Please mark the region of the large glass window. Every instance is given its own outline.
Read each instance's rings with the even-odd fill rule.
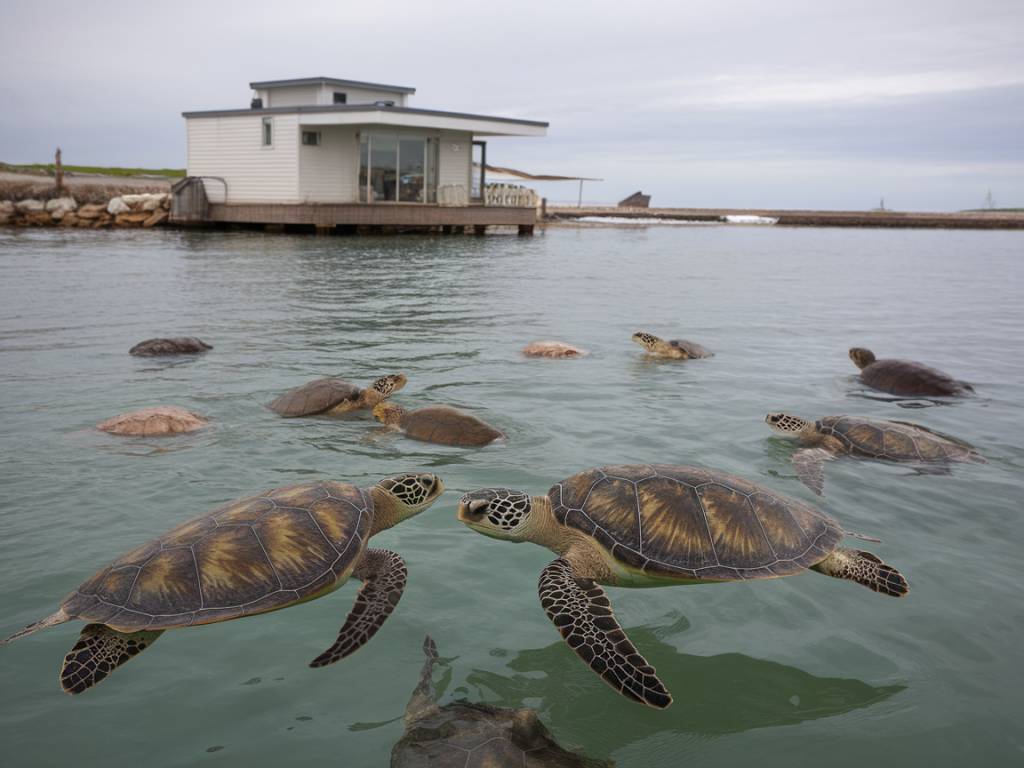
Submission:
[[[393,133],[364,132],[360,139],[359,202],[397,202],[432,203],[436,201],[437,167],[437,141],[425,137]]]

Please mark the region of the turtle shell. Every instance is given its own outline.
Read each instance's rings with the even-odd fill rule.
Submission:
[[[694,359],[713,357],[713,353],[701,345],[697,343],[685,340],[671,340],[667,343],[673,347],[681,350],[685,352],[689,358]]]
[[[197,414],[177,406],[157,406],[117,415],[98,424],[96,429],[118,435],[153,437],[192,432],[202,428],[208,424],[207,420]]]
[[[913,424],[900,422],[876,421],[845,416],[825,417],[815,424],[821,434],[834,437],[852,454],[896,461],[948,462],[983,461],[970,446]]]
[[[129,350],[129,354],[136,356],[153,356],[187,354],[198,354],[214,348],[196,337],[177,337],[175,338],[156,338],[146,340],[135,345]]]
[[[61,604],[69,617],[104,624],[124,633],[205,624],[271,611],[314,596],[346,579],[366,545],[372,522],[373,505],[370,493],[353,485],[335,482],[318,482],[274,489],[227,504],[181,525],[119,558],[84,583]]]
[[[473,447],[484,446],[503,436],[503,434],[478,418],[448,406],[431,406],[403,414],[401,426],[407,436],[418,440],[452,446]]]
[[[835,521],[812,506],[726,473],[695,467],[664,465],[624,465],[602,467],[581,472],[554,485],[547,494],[558,522],[592,536],[611,556],[632,570],[655,576],[718,581],[779,577],[798,573],[818,562],[835,549],[844,532]]]
[[[354,401],[360,397],[362,390],[355,385],[342,379],[326,378],[313,381],[284,393],[269,404],[269,408],[282,416],[295,417],[319,414],[329,410],[347,401]]]
[[[945,373],[918,362],[894,359],[882,359],[870,364],[861,370],[860,379],[869,387],[900,396],[957,396],[974,389],[971,385],[953,378]]]

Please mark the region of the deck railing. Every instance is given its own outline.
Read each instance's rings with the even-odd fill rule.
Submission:
[[[490,183],[485,185],[484,205],[488,206],[505,207],[538,207],[538,196],[534,190],[518,185],[502,183]]]

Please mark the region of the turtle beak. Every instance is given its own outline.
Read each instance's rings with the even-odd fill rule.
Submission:
[[[470,523],[479,522],[483,517],[485,512],[489,505],[488,500],[479,498],[475,499],[464,496],[460,501],[458,509],[458,519],[464,523]]]

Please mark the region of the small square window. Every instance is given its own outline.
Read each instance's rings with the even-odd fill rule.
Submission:
[[[347,94],[343,92],[333,92],[333,104],[347,104]]]
[[[308,131],[304,130],[302,133],[302,144],[306,146],[319,146],[321,143],[321,132],[317,131]]]
[[[262,120],[262,146],[272,146],[273,134],[273,117],[264,117]]]

